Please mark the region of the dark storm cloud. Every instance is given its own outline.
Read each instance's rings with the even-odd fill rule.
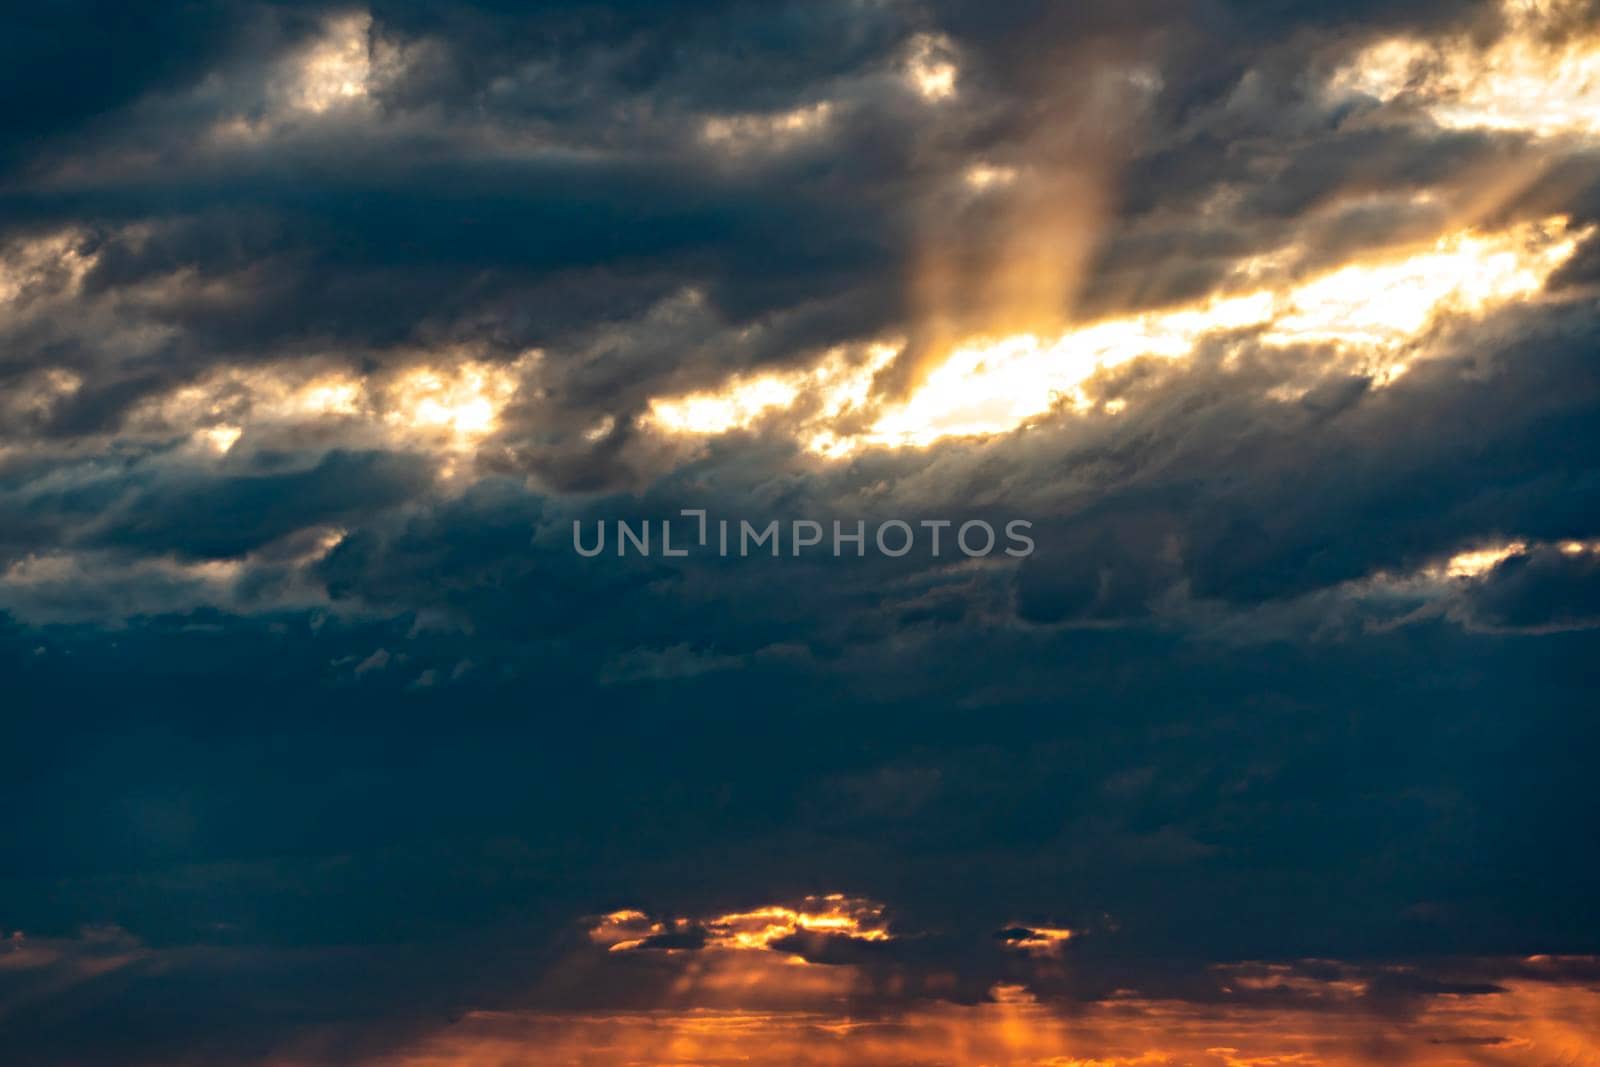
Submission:
[[[1136,406],[1104,429],[1067,414],[1056,433],[1044,431],[977,449],[947,448],[936,470],[951,500],[999,496],[1037,519],[1040,550],[1016,572],[1017,613],[1030,622],[1131,620],[1191,599],[1252,603],[1298,597],[1382,572],[1402,576],[1484,542],[1530,537],[1549,542],[1590,537],[1593,504],[1587,462],[1551,465],[1554,455],[1593,456],[1596,446],[1588,427],[1597,392],[1592,369],[1592,313],[1582,305],[1558,317],[1512,313],[1441,344],[1457,354],[1430,361],[1378,391],[1365,378],[1331,374],[1295,403],[1263,399],[1273,386],[1297,379],[1305,354],[1228,346],[1178,367],[1160,363],[1107,379],[1102,387]]]
[[[787,414],[707,442],[667,440],[636,423],[652,397],[716,386],[735,370],[805,366],[827,348],[917,333],[917,272],[942,254],[971,274],[970,311],[1017,218],[1004,190],[970,193],[968,165],[1093,164],[1107,186],[1080,291],[1060,293],[1060,318],[1166,306],[1215,292],[1251,257],[1286,247],[1300,275],[1468,222],[1600,217],[1591,147],[1438,125],[1319,88],[1343,56],[1395,30],[1496,29],[1481,4],[1051,4],[374,4],[367,23],[334,8],[233,4],[138,12],[59,4],[22,14],[2,50],[9,107],[0,163],[0,667],[6,679],[0,925],[0,1028],[17,1063],[361,1063],[476,1009],[643,1009],[716,952],[701,925],[650,935],[642,952],[609,954],[585,940],[581,918],[611,906],[698,917],[847,890],[887,904],[892,941],[797,931],[767,951],[868,975],[867,1011],[914,1001],[981,1003],[1018,982],[1066,1012],[1130,989],[1192,1003],[1315,1006],[1325,985],[1360,980],[1371,1018],[1419,1011],[1442,996],[1493,1000],[1512,981],[1593,982],[1592,964],[1461,958],[1600,950],[1591,918],[1600,865],[1581,842],[1592,806],[1597,456],[1593,237],[1540,300],[1429,332],[1406,375],[1386,384],[1312,349],[1223,335],[1182,362],[1134,361],[1086,383],[1092,401],[1128,400],[1122,416],[1056,411],[1023,433],[822,461],[792,444]],[[1029,518],[1039,550],[1027,560],[942,558],[578,558],[571,523],[672,518],[685,506],[732,519]],[[388,389],[407,368],[509,363],[527,350],[494,431],[472,445],[296,414],[250,419],[249,391],[341,370]],[[307,103],[303,64],[337,27],[366,65],[367,95]],[[924,100],[904,72],[921,47],[952,57],[958,92]],[[1072,967],[1029,955],[997,930],[1072,928]],[[1475,577],[1438,576],[1455,553],[1517,541],[1524,547]],[[238,419],[244,432],[225,453],[189,439]],[[761,124],[828,103],[814,130]],[[1024,175],[1026,206],[1068,195]],[[1401,971],[1301,958],[1409,960]]]
[[[1474,623],[1490,627],[1529,632],[1600,627],[1600,557],[1585,545],[1566,552],[1555,546],[1543,546],[1528,555],[1516,555],[1497,566],[1482,583],[1473,587],[1465,603]]]
[[[354,455],[333,452],[309,470],[282,474],[263,474],[157,489],[148,497],[130,503],[127,516],[100,525],[92,541],[153,553],[205,558],[237,557],[289,534],[321,524],[365,517],[422,491],[431,479],[415,460],[386,454]]]
[[[53,549],[118,549],[139,556],[214,559],[241,557],[288,536],[329,524],[366,519],[427,489],[433,472],[413,457],[388,453],[347,453],[329,452],[309,468],[202,475],[150,461],[100,468],[59,471],[54,485],[23,484],[4,493],[8,522],[0,530],[8,559],[14,560],[47,546]]]
[[[89,1018],[145,1021],[124,1033],[114,1063],[184,1047],[215,1049],[212,1060],[283,1047],[312,1025],[370,1012],[414,1018],[418,1002],[452,1011],[620,993],[614,973],[586,982],[539,952],[599,901],[650,898],[687,914],[845,886],[893,903],[906,931],[946,930],[944,941],[873,954],[915,974],[955,968],[962,986],[933,995],[980,999],[992,982],[1022,977],[989,947],[991,933],[1016,916],[1040,915],[1092,931],[1107,912],[1118,928],[1082,939],[1083,996],[1125,987],[1167,991],[1159,961],[1165,954],[1240,956],[1511,949],[1545,939],[1583,950],[1587,893],[1597,873],[1567,846],[1586,783],[1550,773],[1564,751],[1594,743],[1577,715],[1584,690],[1553,688],[1548,657],[1581,649],[1508,649],[1445,627],[1264,657],[1135,634],[939,634],[921,654],[877,649],[843,661],[860,679],[845,685],[790,659],[600,691],[587,683],[596,626],[574,620],[579,643],[528,646],[491,629],[470,639],[408,620],[368,626],[191,614],[101,639],[65,627],[10,635],[8,749],[29,752],[27,773],[7,778],[8,802],[56,813],[49,824],[9,823],[5,898],[25,929],[41,937],[91,918],[118,921],[168,945],[233,943],[246,961],[289,951],[302,962],[272,984],[252,965],[182,986],[187,1011],[138,1009],[155,988],[129,978],[99,995],[125,1007]],[[326,947],[426,932],[432,947],[410,966],[368,954],[341,965]],[[73,997],[18,1033],[49,1063],[50,1021],[89,1033]],[[355,676],[352,663],[381,647],[395,651],[384,670]],[[1546,699],[1508,718],[1502,707],[1531,685]],[[645,604],[594,590],[621,622]],[[63,705],[79,709],[71,736],[51,725]],[[1415,671],[1417,663],[1466,662],[1473,672]],[[409,1029],[384,1023],[371,1040],[404,1042]],[[449,684],[413,685],[430,666]],[[1281,923],[1262,919],[1293,899]]]
[[[89,1],[32,5],[12,18],[0,62],[0,98],[6,101],[7,122],[0,138],[0,164],[13,171],[25,168],[39,145],[83,135],[86,127],[153,93],[181,91],[221,64],[256,62],[313,31],[321,4],[274,6],[226,3],[194,5],[145,5],[137,7]]]

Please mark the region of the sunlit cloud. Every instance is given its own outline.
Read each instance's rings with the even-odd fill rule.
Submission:
[[[996,935],[1004,947],[1030,956],[1051,958],[1059,957],[1067,944],[1076,934],[1072,929],[1064,928],[1029,926],[1011,926]]]
[[[1175,359],[1192,353],[1204,340],[1220,334],[1249,331],[1261,345],[1324,345],[1382,383],[1406,369],[1405,346],[1441,313],[1476,315],[1536,292],[1575,248],[1578,240],[1559,219],[1495,234],[1459,233],[1440,238],[1431,248],[1385,262],[1354,264],[1285,288],[1214,297],[1197,306],[1112,319],[1073,329],[1051,339],[1028,333],[970,342],[955,349],[903,405],[885,412],[864,436],[870,443],[924,445],[945,437],[1004,433],[1061,405],[1082,409],[1089,403],[1082,387],[1093,375],[1140,357]]]
[[[839,935],[866,941],[889,941],[883,905],[865,899],[838,894],[808,898],[796,907],[772,906],[717,916],[706,921],[706,927],[713,937],[710,944],[739,949],[766,949],[775,942],[802,932]]]
[[[338,15],[329,19],[320,38],[296,60],[294,65],[292,99],[295,105],[307,111],[318,114],[367,95],[372,71],[369,37],[372,21],[370,14],[363,11]]]
[[[83,386],[83,377],[74,371],[58,367],[53,367],[28,373],[12,383],[4,393],[0,393],[0,417],[5,428],[21,427],[31,421],[49,417],[61,403],[77,394]]]
[[[506,364],[442,353],[432,361],[415,363],[395,372],[358,375],[346,370],[279,365],[256,368],[229,368],[145,402],[130,414],[127,426],[134,433],[158,433],[184,429],[220,454],[228,453],[251,429],[286,431],[299,425],[341,434],[348,443],[390,444],[434,451],[450,464],[452,455],[469,452],[499,428],[501,413],[517,392],[524,376],[538,359],[533,353]]]
[[[1528,559],[1536,553],[1555,551],[1566,557],[1582,556],[1595,551],[1595,543],[1582,541],[1541,542],[1530,539],[1472,541],[1449,553],[1408,569],[1384,569],[1342,585],[1337,595],[1354,601],[1370,603],[1395,602],[1408,605],[1416,609],[1402,620],[1429,618],[1457,603],[1460,595],[1489,580],[1502,565],[1511,561]]]
[[[501,367],[479,362],[470,362],[452,367],[422,367],[405,372],[389,389],[390,407],[383,416],[390,422],[407,430],[437,430],[446,432],[452,442],[464,445],[484,436],[495,428],[499,411],[516,391],[517,383],[514,374]]]
[[[653,400],[650,406],[650,418],[653,423],[670,432],[701,434],[715,434],[749,426],[763,414],[774,409],[787,408],[799,395],[803,382],[802,375],[763,375],[758,377],[737,379],[718,392],[698,392],[679,397]]]
[[[1083,386],[1098,373],[1139,358],[1180,359],[1214,337],[1237,333],[1267,347],[1311,346],[1381,386],[1403,373],[1415,356],[1413,342],[1442,316],[1478,316],[1537,293],[1587,234],[1567,228],[1565,219],[1554,218],[1497,232],[1457,231],[1419,249],[1402,250],[1308,278],[1210,298],[1192,306],[1105,319],[1052,336],[1024,333],[968,340],[955,347],[903,401],[873,407],[870,386],[889,349],[880,346],[876,359],[849,368],[834,358],[811,370],[733,380],[720,389],[653,401],[650,422],[667,433],[714,434],[744,428],[776,412],[809,404],[809,412],[795,423],[795,435],[814,452],[837,456],[864,445],[919,446],[950,437],[1002,434],[1061,407],[1084,410],[1092,403]],[[1254,275],[1271,275],[1271,262],[1252,267]]]
[[[320,416],[355,415],[361,412],[365,390],[361,381],[342,374],[336,374],[317,378],[290,394],[284,403],[267,409],[278,414]]]
[[[214,451],[220,454],[225,454],[232,449],[242,435],[242,429],[237,426],[220,424],[215,426],[205,428],[196,432],[197,438]]]
[[[979,191],[1009,185],[1017,179],[1018,171],[1013,167],[980,163],[968,167],[963,175],[964,182],[971,188]]]
[[[1466,34],[1441,41],[1409,37],[1388,38],[1367,48],[1334,74],[1329,87],[1336,96],[1357,93],[1419,109],[1443,127],[1524,131],[1539,135],[1600,135],[1600,30],[1584,19],[1581,5],[1561,0],[1502,0],[1501,9],[1506,31],[1486,47],[1477,47]]]
[[[374,97],[403,74],[427,44],[398,45],[374,31],[374,20],[369,10],[349,9],[325,16],[317,33],[306,45],[289,53],[276,63],[248,108],[233,107],[231,95],[243,89],[212,78],[195,90],[199,99],[215,93],[227,109],[209,128],[209,139],[216,147],[258,146],[278,135],[321,123],[351,120],[366,121],[375,117]]]
[[[84,278],[98,261],[98,254],[85,248],[87,234],[70,227],[46,235],[17,238],[0,247],[0,316],[5,316],[25,300],[38,296],[69,297],[79,292]]]
[[[1418,603],[1447,602],[1463,587],[1482,580],[1507,560],[1525,556],[1539,545],[1525,540],[1495,540],[1470,543],[1418,566],[1407,569],[1385,569],[1347,583],[1342,587],[1344,595],[1359,600],[1369,598],[1394,598],[1409,599]]]
[[[1346,592],[1357,597],[1372,595],[1413,597],[1422,601],[1450,598],[1462,586],[1481,581],[1506,561],[1527,556],[1544,545],[1530,540],[1515,539],[1474,542],[1409,570],[1383,570],[1348,584]],[[1588,548],[1587,542],[1563,542],[1559,547],[1564,554],[1579,554]],[[1577,552],[1569,552],[1568,545],[1577,547]]]
[[[959,73],[952,42],[939,35],[921,34],[912,40],[905,66],[906,78],[914,90],[924,99],[931,102],[943,101],[955,95]]]
[[[867,410],[874,377],[898,352],[895,346],[880,343],[859,350],[841,348],[833,350],[812,367],[790,371],[738,376],[718,389],[653,399],[644,421],[646,426],[671,434],[711,435],[749,428],[767,415],[796,409],[797,432],[805,434],[815,451],[826,452],[844,442],[835,432],[838,423]]]
[[[139,404],[128,416],[126,429],[133,433],[157,433],[194,426],[190,432],[211,436],[211,431],[242,429],[242,425],[360,416],[365,412],[367,400],[362,380],[341,371],[324,372],[288,367],[226,368]]]
[[[1437,568],[1430,568],[1427,573],[1434,575],[1442,574],[1445,578],[1476,578],[1492,570],[1507,559],[1526,554],[1528,547],[1524,541],[1514,541],[1458,553],[1452,556]]]
[[[785,148],[825,130],[834,114],[834,104],[828,100],[785,111],[761,114],[756,113],[723,115],[706,119],[701,128],[701,139],[707,145],[732,154],[754,151],[765,151]]]
[[[743,951],[766,950],[798,934],[832,935],[868,942],[885,942],[891,938],[883,904],[842,893],[808,897],[794,905],[769,905],[749,910],[701,917],[656,918],[633,908],[602,915],[589,929],[590,940],[614,953],[653,948],[671,951],[684,948]]]

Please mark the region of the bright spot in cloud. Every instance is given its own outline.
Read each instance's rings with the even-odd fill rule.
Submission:
[[[667,433],[711,435],[747,428],[769,414],[806,406],[808,410],[796,412],[800,425],[821,433],[828,425],[864,407],[869,401],[873,375],[893,358],[897,349],[888,345],[874,345],[861,352],[835,348],[814,367],[795,371],[736,377],[719,389],[652,400],[644,423]]]
[[[1017,171],[1014,167],[989,165],[980,163],[967,168],[963,176],[965,182],[972,190],[981,191],[1013,183],[1017,177]]]
[[[772,906],[714,917],[706,922],[711,944],[736,949],[766,949],[776,942],[800,932],[840,935],[867,941],[890,941],[882,904],[837,893],[825,896],[808,898],[797,907]]]
[[[925,445],[946,437],[986,435],[1010,431],[1062,404],[1085,409],[1084,383],[1098,372],[1141,357],[1175,359],[1189,355],[1210,336],[1245,331],[1269,346],[1319,345],[1384,385],[1405,371],[1408,344],[1441,314],[1476,315],[1537,292],[1585,236],[1556,218],[1491,234],[1463,231],[1443,236],[1430,247],[1384,260],[1350,265],[1298,283],[1212,298],[1193,306],[1106,319],[1049,338],[1030,333],[974,339],[956,347],[902,403],[873,411],[869,392],[873,375],[894,353],[883,345],[868,363],[845,369],[834,359],[809,371],[734,380],[720,389],[652,402],[650,423],[671,433],[714,434],[745,427],[792,407],[794,430],[813,452],[836,457],[863,445]],[[799,410],[810,399],[814,410]]]
[[[226,454],[242,436],[242,428],[225,424],[206,428],[197,432],[197,438],[210,448],[219,454]]]
[[[937,35],[921,34],[912,41],[905,67],[906,78],[914,89],[923,99],[933,102],[945,100],[955,94],[959,70],[954,60],[953,46],[948,39]]]
[[[998,936],[1005,947],[1037,958],[1059,958],[1068,941],[1075,935],[1073,930],[1065,928],[1022,926],[1015,926],[1002,931]]]
[[[795,906],[776,905],[700,918],[657,919],[633,908],[604,915],[589,931],[590,940],[616,953],[654,947],[669,951],[693,942],[697,948],[742,951],[771,949],[775,944],[800,933],[835,935],[866,941],[891,941],[882,904],[864,898],[841,894],[808,897]]]
[[[1526,554],[1528,547],[1525,542],[1516,541],[1489,546],[1456,554],[1449,559],[1435,572],[1449,578],[1476,578],[1490,571],[1509,558]]]
[[[905,404],[884,414],[866,436],[873,443],[922,445],[947,436],[1005,432],[1063,402],[1083,407],[1082,383],[1097,372],[1140,357],[1176,358],[1190,354],[1205,337],[1224,332],[1254,330],[1267,345],[1325,344],[1369,363],[1362,369],[1386,381],[1404,370],[1396,354],[1438,315],[1446,312],[1477,313],[1535,292],[1575,248],[1579,237],[1567,232],[1561,219],[1493,235],[1460,233],[1444,237],[1426,251],[1383,263],[1354,264],[1281,291],[1266,289],[1240,295],[1217,297],[1191,308],[1152,312],[1090,324],[1051,339],[1025,333],[961,346],[933,372]]]
[[[1001,433],[1048,411],[1059,401],[1075,399],[1078,385],[1099,370],[1143,355],[1174,358],[1187,354],[1203,336],[1216,331],[1240,329],[1265,321],[1271,315],[1272,297],[1266,293],[1213,301],[1198,309],[1154,313],[1102,322],[1047,340],[1030,333],[974,342],[957,348],[903,404],[880,417],[866,436],[871,443],[922,445],[944,437]]]
[[[1553,549],[1569,557],[1592,553],[1600,554],[1600,541],[1545,542],[1517,539],[1494,541],[1481,541],[1473,546],[1403,571],[1381,570],[1345,584],[1344,589],[1357,600],[1372,597],[1386,599],[1399,598],[1423,603],[1443,601],[1455,596],[1462,584],[1481,581],[1508,560],[1529,557]]]
[[[652,400],[649,419],[663,429],[680,433],[713,434],[748,426],[769,410],[788,407],[798,395],[799,387],[794,378],[775,375],[764,375],[753,378],[737,379],[718,392],[697,392],[673,399]]]
[[[314,542],[313,548],[309,558],[316,560],[324,558],[344,541],[348,535],[348,530],[342,527],[329,526],[319,532]]]
[[[1457,234],[1441,239],[1431,251],[1386,264],[1348,266],[1309,282],[1290,293],[1286,308],[1275,317],[1265,339],[1278,344],[1325,342],[1341,345],[1392,346],[1418,333],[1439,312],[1479,313],[1494,305],[1534,294],[1576,248],[1578,237],[1565,232],[1565,219],[1524,226],[1499,235]]]
[[[406,372],[390,387],[391,405],[384,418],[393,425],[410,430],[447,430],[458,444],[468,444],[494,430],[500,410],[517,390],[516,374],[506,368],[474,361],[453,367],[418,367]]]
[[[226,370],[145,402],[130,415],[127,431],[158,436],[182,433],[219,454],[229,452],[248,431],[261,443],[314,432],[324,442],[411,447],[438,452],[447,470],[456,470],[461,456],[498,429],[501,412],[515,394],[536,353],[505,364],[466,358],[452,352],[423,358],[402,369],[359,376],[344,370],[314,370],[289,364]]]
[[[783,112],[767,114],[743,114],[719,116],[707,119],[701,127],[701,138],[706,144],[733,152],[782,148],[818,133],[826,127],[832,116],[835,107],[831,102],[823,101]]]
[[[16,239],[0,247],[0,315],[9,310],[7,306],[33,293],[49,293],[56,296],[72,296],[80,290],[82,281],[99,260],[96,253],[82,251],[87,234],[69,227],[49,235]]]
[[[1600,135],[1600,33],[1591,22],[1584,33],[1553,33],[1557,20],[1572,7],[1557,0],[1504,0],[1501,8],[1507,31],[1486,48],[1479,49],[1465,36],[1437,42],[1410,37],[1390,38],[1366,49],[1332,77],[1329,86],[1334,95],[1356,93],[1420,108],[1443,127],[1529,131],[1541,135]]]
[[[372,70],[369,42],[372,17],[364,11],[335,16],[327,22],[323,37],[303,54],[299,62],[293,99],[297,106],[320,115],[339,104],[367,96]]]
[[[312,415],[353,415],[358,413],[363,402],[363,386],[358,380],[341,376],[334,376],[316,380],[293,394],[289,407],[295,412]]]
[[[239,436],[222,431],[241,430],[245,424],[293,423],[308,419],[360,416],[366,412],[367,401],[362,380],[342,372],[326,372],[309,376],[293,367],[266,367],[246,369],[229,368],[141,404],[130,416],[129,429],[160,433],[182,428],[217,446],[225,441],[230,449]]]

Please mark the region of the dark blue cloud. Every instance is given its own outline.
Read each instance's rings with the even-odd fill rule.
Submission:
[[[1600,864],[1582,844],[1592,819],[1600,445],[1592,236],[1542,294],[1490,314],[1444,317],[1411,341],[1409,370],[1389,382],[1314,345],[1275,347],[1242,330],[1177,361],[1136,360],[1085,383],[1090,402],[1127,401],[1121,416],[1057,408],[1021,432],[822,460],[794,445],[789,413],[707,441],[667,439],[642,423],[651,400],[896,336],[910,351],[876,386],[903,388],[938,343],[916,316],[930,265],[956,264],[953,320],[977,316],[1015,219],[961,189],[974,161],[1076,167],[1082,145],[1104,149],[1107,192],[1070,319],[1167,307],[1205,296],[1275,249],[1302,275],[1428,237],[1493,179],[1507,187],[1483,225],[1597,216],[1592,145],[1395,119],[1375,100],[1322,95],[1316,80],[1362,44],[1400,30],[1497,32],[1493,17],[1467,4],[383,4],[347,40],[370,67],[368,94],[318,111],[296,96],[300,66],[345,12],[316,6],[37,7],[0,49],[9,108],[0,143],[0,781],[0,930],[0,1039],[18,1064],[360,1063],[478,1009],[581,1010],[651,1007],[709,943],[706,916],[844,890],[887,903],[894,940],[797,930],[772,948],[868,976],[863,1011],[932,999],[974,1004],[1018,983],[1066,1013],[1127,989],[1199,1003],[1299,1001],[1292,983],[1362,979],[1373,1019],[1542,979],[1536,965],[1480,958],[1600,952],[1592,917]],[[571,524],[682,520],[683,507],[734,520],[1031,519],[1035,555],[862,557],[578,556]],[[416,372],[465,369],[509,376],[497,424],[477,437],[390,410],[316,418],[295,391],[344,374],[376,405]],[[826,104],[834,109],[815,135],[728,147],[706,125]],[[687,920],[615,955],[587,942],[584,918],[623,906]],[[960,62],[959,93],[935,104],[903,76],[909,55],[937,45]],[[1087,104],[1105,58],[1126,58],[1143,103]],[[1020,930],[1072,928],[1071,968],[1019,952]],[[1286,984],[1222,990],[1217,965],[1272,960]],[[1452,574],[1454,556],[1487,548],[1504,558]],[[1035,207],[1084,190],[1044,183]]]

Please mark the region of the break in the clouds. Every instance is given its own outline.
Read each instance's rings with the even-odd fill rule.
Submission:
[[[1594,686],[1600,624],[1600,12],[1587,0],[1311,3],[708,2],[35,5],[11,13],[0,52],[0,712],[0,1049],[7,1064],[434,1067],[503,1064],[1598,1064]],[[685,524],[684,511],[766,528],[1031,522],[1032,554],[880,553],[574,552],[573,528]]]

